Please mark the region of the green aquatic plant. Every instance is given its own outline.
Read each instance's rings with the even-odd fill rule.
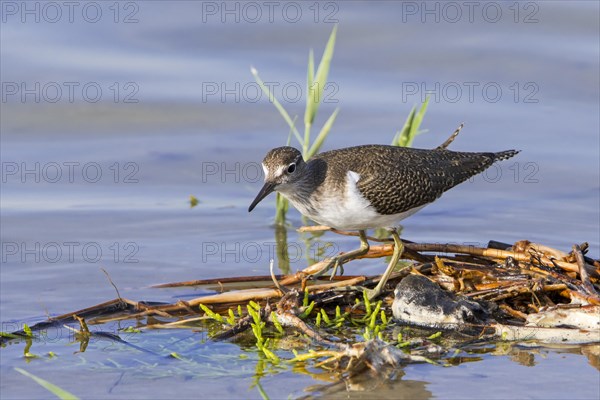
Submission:
[[[335,26],[331,33],[318,67],[315,72],[314,54],[312,50],[309,51],[306,92],[306,104],[304,116],[304,135],[302,136],[296,127],[295,122],[259,76],[258,71],[253,67],[251,71],[257,83],[279,112],[290,128],[291,134],[298,142],[302,150],[303,159],[308,160],[319,151],[329,133],[340,109],[335,109],[323,125],[316,138],[311,142],[311,132],[318,110],[323,99],[324,90],[326,85],[336,40],[337,26]],[[287,200],[277,193],[276,200],[276,216],[275,220],[277,224],[284,224],[289,205]]]
[[[268,360],[277,365],[280,361],[279,357],[272,351],[269,349],[270,339],[264,337],[263,333],[266,323],[262,319],[260,315],[260,306],[256,303],[251,301],[247,306],[248,314],[252,316],[253,321],[251,324],[251,328],[254,335],[256,339],[256,345],[259,351],[263,353]],[[280,325],[281,331],[283,331]]]
[[[401,130],[397,132],[391,144],[395,146],[406,147],[411,147],[416,136],[423,132],[420,127],[427,109],[429,101],[429,97],[428,95],[417,112],[416,106],[413,106]]]
[[[13,368],[19,373],[30,378],[60,399],[65,400],[76,400],[80,398],[54,384],[20,368]]]
[[[381,299],[374,304],[369,300],[367,292],[363,290],[363,299],[365,311],[365,315],[361,318],[357,320],[353,320],[354,325],[364,326],[364,331],[362,335],[365,341],[376,338],[383,340],[383,331],[387,328],[389,321],[384,310],[381,309],[382,305]],[[357,307],[361,303],[357,302]]]
[[[304,319],[306,318],[311,314],[316,303],[314,301],[310,301],[309,292],[308,288],[305,288],[304,290],[302,304],[302,309],[303,311],[298,315],[300,319]]]
[[[207,306],[203,304],[199,304],[199,306],[205,313],[208,317],[220,323],[224,323],[225,319],[220,314],[216,313],[213,311]]]
[[[198,205],[200,202],[194,195],[190,195],[189,201],[190,207],[191,208],[192,208]]]

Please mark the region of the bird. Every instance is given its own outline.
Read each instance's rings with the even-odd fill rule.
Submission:
[[[278,147],[268,151],[262,162],[264,173],[264,185],[250,205],[248,211],[252,211],[260,201],[274,191],[284,196],[300,213],[319,224],[343,231],[358,231],[361,244],[359,248],[336,257],[327,265],[326,270],[339,266],[351,259],[367,253],[369,249],[366,233],[366,229],[385,228],[390,230],[394,243],[394,250],[391,261],[375,288],[367,291],[369,299],[374,299],[381,294],[403,251],[403,245],[397,230],[399,222],[440,198],[443,193],[490,167],[494,162],[509,159],[520,151],[510,150],[498,152],[460,152],[448,150],[447,147],[461,129],[462,124],[445,143],[433,149],[425,149],[371,144],[344,148],[322,152],[305,161],[299,149],[288,146]]]

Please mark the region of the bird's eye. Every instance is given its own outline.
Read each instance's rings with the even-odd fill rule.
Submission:
[[[287,171],[290,174],[294,172],[295,172],[296,166],[296,165],[297,164],[293,163],[289,165]]]

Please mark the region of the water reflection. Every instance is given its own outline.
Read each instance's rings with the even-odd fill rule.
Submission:
[[[322,239],[326,231],[301,231],[298,236],[299,242],[288,243],[288,230],[295,229],[289,224],[281,225],[275,223],[274,228],[278,266],[282,274],[289,274],[291,270],[290,267],[290,261],[295,262],[302,261],[304,266],[309,266],[325,259],[333,257],[339,253],[339,245],[334,241],[326,241]],[[310,221],[303,216],[302,221],[304,226],[310,226]]]
[[[375,397],[383,399],[428,399],[432,397],[432,393],[427,388],[428,381],[402,380],[405,375],[403,368],[393,370],[385,370],[374,373],[370,372],[355,376],[339,379],[335,383],[320,385],[314,385],[304,389],[312,394],[299,398],[304,399],[311,399],[324,397],[330,399],[371,399]],[[318,376],[312,375],[318,379]]]
[[[278,267],[283,274],[289,274],[290,270],[289,249],[287,237],[287,227],[283,225],[276,224],[274,228],[275,234],[276,250],[278,263]]]

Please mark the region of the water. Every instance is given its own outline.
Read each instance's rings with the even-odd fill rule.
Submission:
[[[272,198],[248,215],[247,207],[260,187],[259,163],[267,149],[285,143],[289,129],[265,97],[258,99],[249,66],[255,66],[293,116],[302,120],[304,82],[308,48],[314,48],[318,59],[333,24],[323,21],[339,20],[338,39],[324,104],[316,124],[317,128],[337,106],[341,110],[325,149],[368,143],[389,143],[413,105],[420,103],[427,89],[433,91],[424,126],[429,131],[418,137],[414,146],[428,148],[439,146],[461,121],[467,123],[452,149],[497,151],[517,147],[523,153],[454,190],[404,222],[403,236],[417,241],[485,244],[491,239],[507,242],[527,239],[568,251],[573,243],[589,242],[591,256],[599,255],[599,38],[598,4],[594,2],[477,3],[471,23],[468,10],[461,2],[429,3],[433,14],[423,14],[422,2],[322,3],[297,3],[302,16],[293,24],[295,3],[277,3],[272,22],[263,3],[231,3],[235,13],[221,15],[222,2],[153,2],[103,3],[98,23],[89,5],[85,17],[76,8],[71,24],[67,8],[55,24],[53,10],[39,3],[39,23],[33,14],[22,15],[21,2],[3,2],[1,73],[3,85],[1,119],[2,213],[1,321],[5,330],[115,298],[115,293],[100,268],[106,269],[124,297],[137,300],[173,301],[198,295],[194,290],[155,290],[151,284],[216,277],[265,274],[275,245]],[[166,397],[176,389],[181,397],[261,397],[254,384],[258,356],[240,360],[241,349],[236,344],[200,342],[202,335],[176,331],[143,334],[141,344],[151,349],[182,351],[197,363],[188,369],[106,342],[93,343],[83,354],[66,338],[34,344],[32,351],[41,355],[53,350],[59,358],[24,361],[22,343],[1,350],[2,398],[48,397],[46,392],[12,369],[19,366],[83,397]],[[448,369],[421,364],[404,368],[393,382],[377,389],[381,397],[396,397],[400,390],[409,397],[477,398],[494,388],[496,397],[598,398],[598,374],[584,355],[591,351],[586,348],[535,350],[533,367],[522,367],[513,355],[484,355],[480,361]],[[324,383],[318,378],[285,370],[267,375],[259,381],[271,398],[300,397],[309,386]],[[293,229],[288,231],[292,271],[306,266],[304,243]],[[326,235],[341,251],[356,247],[353,238]],[[382,261],[359,262],[361,273],[383,272]],[[160,368],[140,368],[131,358],[160,363]],[[188,195],[199,197],[200,205],[190,210]],[[293,210],[289,216],[295,228],[303,222]],[[262,17],[254,23],[253,6],[258,4]],[[177,339],[189,347],[170,347],[169,340]],[[459,7],[462,14],[455,24],[452,7]],[[201,358],[208,353],[223,355],[220,360]],[[206,368],[228,372],[209,377]],[[579,377],[576,386],[564,377]],[[502,12],[496,23],[494,9]]]

